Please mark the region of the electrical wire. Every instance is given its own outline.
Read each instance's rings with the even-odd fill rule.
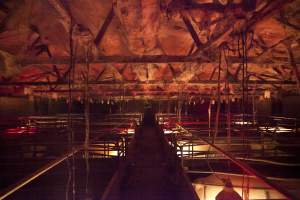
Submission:
[[[217,136],[218,134],[219,125],[219,121],[220,103],[220,78],[221,68],[222,56],[222,52],[220,48],[219,50],[219,57],[218,74],[218,79],[217,96],[217,102],[218,100],[217,108],[217,112],[215,118],[215,131],[212,140],[212,144],[214,144]],[[208,151],[206,155],[206,161],[209,168],[212,172],[215,172],[214,171],[209,161],[208,157],[209,153],[211,150],[211,146],[209,146]],[[211,118],[211,102],[210,100],[209,111],[209,126],[210,126]],[[217,174],[213,173],[216,178],[222,181],[223,183],[223,179],[221,179]],[[210,130],[210,128],[209,127],[209,132]]]
[[[87,197],[89,194],[89,175],[90,171],[89,156],[88,148],[90,143],[90,107],[89,84],[89,55],[91,48],[91,46],[89,42],[85,47],[86,55],[86,66],[85,85],[85,114],[85,140],[84,145],[85,149],[84,154],[85,154],[86,174],[86,179],[85,190]]]
[[[68,74],[68,130],[68,139],[69,149],[74,150],[74,133],[73,129],[72,110],[73,97],[72,94],[73,86],[75,78],[75,67],[76,49],[76,45],[74,44],[73,37],[73,30],[74,28],[72,19],[71,18],[70,34],[69,38],[70,56],[70,70]],[[72,199],[75,200],[75,196],[76,192],[75,187],[75,159],[74,154],[71,159],[71,164],[69,158],[65,161],[67,161],[68,177],[66,189],[65,200],[69,200],[69,196],[70,186],[72,183],[72,189],[71,193],[72,195]]]
[[[227,57],[225,50],[225,48],[223,48],[223,52],[226,65],[226,72],[225,87],[227,100],[227,140],[228,148],[230,148],[231,138],[231,109],[230,92],[228,76],[229,74],[229,65]]]
[[[241,32],[242,42],[242,56],[241,54],[242,62],[242,111],[242,139],[244,148],[246,148],[246,153],[245,158],[246,160],[249,156],[249,152],[248,143],[247,137],[245,133],[245,114],[247,113],[248,97],[248,77],[248,58],[247,39],[248,30],[244,30]],[[249,175],[245,173],[243,179],[243,186],[242,195],[243,199],[248,200],[249,198]],[[245,188],[244,184],[246,184]]]
[[[219,49],[219,57],[218,74],[218,78],[217,95],[217,109],[215,119],[215,130],[214,135],[212,139],[212,144],[214,144],[217,136],[218,135],[219,127],[219,117],[220,113],[221,99],[221,85],[220,81],[221,72],[222,56],[222,51],[223,50]]]

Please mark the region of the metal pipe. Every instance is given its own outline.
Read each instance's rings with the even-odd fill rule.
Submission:
[[[24,186],[31,182],[45,173],[62,162],[68,158],[72,156],[82,149],[83,147],[80,146],[80,147],[75,148],[72,150],[63,155],[59,158],[47,164],[46,165],[27,177],[23,179],[19,182],[14,185],[11,186],[6,189],[4,190],[6,191],[1,192],[0,196],[0,200],[2,200],[6,198]]]
[[[300,179],[290,178],[271,177],[267,177],[268,179],[276,181],[280,181],[293,182],[299,182],[300,180]],[[215,171],[212,173],[214,173],[221,175],[230,176],[242,177],[245,175],[243,174],[239,174],[227,172],[221,172]],[[213,172],[209,171],[192,170],[188,170],[187,173],[198,174],[213,174],[211,173]],[[257,178],[256,176],[250,175],[249,178]]]
[[[164,55],[152,55],[134,56],[130,56],[114,55],[112,56],[97,56],[97,59],[90,57],[91,64],[106,63],[175,63],[196,62],[202,64],[212,63],[215,64],[215,61],[209,61],[214,59],[203,59],[201,54],[201,57],[195,56],[180,56],[168,55],[170,56]],[[67,57],[57,57],[50,59],[32,59],[24,58],[20,61],[21,65],[25,66],[30,65],[54,65],[52,64],[59,65],[68,64],[69,58]],[[261,64],[289,64],[288,58],[274,57],[274,61],[265,59],[263,60],[259,60],[255,57],[249,57],[248,63]],[[237,56],[228,56],[229,63],[237,64],[241,63],[241,59]],[[85,64],[85,57],[79,57],[75,60],[77,64]],[[295,63],[298,64],[300,63],[300,59],[295,59]],[[218,56],[214,56],[214,58],[216,57]]]

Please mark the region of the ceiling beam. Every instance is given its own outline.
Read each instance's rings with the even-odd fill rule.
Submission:
[[[105,63],[178,63],[189,62],[204,63],[202,64],[209,63],[218,63],[215,59],[208,59],[191,56],[183,56],[161,55],[153,55],[131,56],[122,56],[117,55],[113,56],[99,56],[95,59],[90,58],[90,64]],[[56,65],[69,64],[69,57],[60,57],[62,58],[40,59],[32,59],[26,58],[20,61],[22,66],[33,65],[40,65],[47,64],[51,65],[56,64]],[[289,64],[289,59],[284,57],[277,57],[261,59],[256,59],[256,57],[248,57],[248,63],[261,64]],[[237,64],[242,63],[242,59],[238,57],[228,57],[228,62],[232,64]],[[85,58],[77,58],[75,62],[78,64],[85,64],[86,62]],[[300,60],[295,60],[295,64],[300,64]],[[214,60],[216,61],[210,61]]]
[[[48,0],[49,4],[58,12],[62,19],[60,21],[62,24],[64,28],[67,33],[70,31],[71,26],[72,16],[68,10],[64,7],[63,3],[59,0]]]
[[[110,11],[105,19],[105,20],[94,41],[95,45],[98,46],[101,42],[103,38],[105,33],[109,26],[114,16],[114,13],[113,6]]]
[[[241,4],[234,4],[232,3],[225,6],[221,4],[215,3],[195,3],[191,1],[172,1],[175,3],[170,3],[168,6],[168,11],[175,11],[180,10],[178,11],[185,10],[201,10],[210,11],[219,12],[223,13],[226,8],[226,10],[231,9],[229,10],[237,9],[241,7]]]
[[[241,25],[240,31],[246,30],[250,30],[256,23],[263,20],[274,13],[275,12],[283,8],[283,6],[294,1],[295,0],[273,0],[259,11],[253,13],[252,17]],[[204,51],[213,47],[214,47],[220,43],[227,37],[228,37],[233,33],[237,31],[234,26],[235,22],[232,22],[232,25],[227,27],[226,28],[225,30],[212,39],[200,49],[196,50],[193,55],[198,56],[204,53],[202,52]]]
[[[197,34],[197,33],[194,28],[192,24],[188,18],[188,17],[182,14],[181,13],[181,18],[182,18],[185,24],[185,25],[190,33],[191,36],[195,43],[197,47],[197,48],[201,48],[202,44]]]
[[[181,81],[147,81],[149,82],[133,81],[115,82],[111,81],[90,81],[89,84],[92,85],[116,86],[145,85],[195,85],[216,84],[219,82],[216,80],[202,80],[198,81],[191,81],[187,82]],[[0,86],[39,86],[58,85],[68,85],[68,81],[60,82],[50,82],[44,81],[46,82],[2,82]],[[249,80],[247,85],[267,85],[271,84],[290,85],[295,85],[298,83],[295,81],[291,81],[269,80]],[[241,84],[241,81],[235,81],[233,80],[228,83],[237,85]],[[71,83],[74,84],[82,85],[83,84],[79,82],[77,83]]]
[[[106,96],[106,98],[110,98],[114,96],[117,97],[121,97],[119,96],[126,97],[134,97],[132,98],[139,97],[143,99],[144,99],[150,96],[154,97],[155,96],[168,97],[166,96],[173,97],[179,97],[179,92],[177,91],[145,91],[139,90],[139,91],[123,93],[122,91],[103,91],[99,92],[95,91],[92,91],[92,95],[95,99],[96,98],[100,96]],[[185,97],[188,96],[190,97],[198,95],[200,96],[204,96],[206,95],[211,97],[211,93],[210,90],[206,91],[191,91],[188,90],[180,92],[181,97]],[[65,90],[58,89],[54,89],[56,90],[33,90],[34,95],[35,94],[39,93],[41,94],[58,93],[61,95],[67,95],[69,91],[70,90],[63,89]],[[77,90],[72,90],[72,92],[76,97],[76,93],[80,95],[84,92],[84,90],[76,89]],[[228,95],[233,96],[235,97],[240,96],[243,94],[240,92],[235,92],[237,93],[225,94]],[[256,91],[255,95],[260,95],[265,90],[258,90],[260,91]]]
[[[292,65],[294,75],[296,78],[297,83],[297,87],[300,93],[300,75],[297,64],[296,64],[294,55],[290,46],[291,45],[286,44],[286,47],[288,51],[290,59],[291,67]]]

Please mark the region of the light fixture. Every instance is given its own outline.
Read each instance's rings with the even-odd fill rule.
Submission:
[[[267,90],[265,90],[264,93],[264,98],[266,99],[270,99],[271,95],[271,91]]]
[[[59,99],[58,98],[58,94],[56,93],[52,93],[52,94],[51,98],[55,100]]]
[[[223,190],[218,193],[216,197],[217,200],[225,200],[229,199],[236,200],[242,200],[242,198],[233,188],[233,186],[230,179],[229,178],[227,179],[223,179],[224,185],[224,186]]]
[[[24,93],[25,95],[29,95],[32,94],[32,90],[29,88],[24,88]]]
[[[226,6],[228,4],[228,0],[219,0],[219,3],[224,6]]]

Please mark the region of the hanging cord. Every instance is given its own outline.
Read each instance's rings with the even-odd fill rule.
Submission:
[[[241,34],[242,42],[242,54],[240,55],[242,58],[242,106],[241,104],[242,110],[242,137],[243,149],[245,149],[245,137],[244,132],[245,114],[245,84],[244,80],[245,76],[245,53],[244,48],[245,44],[244,37],[244,30]],[[245,181],[245,173],[243,173],[242,182],[242,198],[245,200],[245,187],[244,189]]]
[[[124,110],[125,95],[126,87],[125,89],[126,85],[125,87],[123,80],[122,82],[122,86],[121,86],[123,90],[122,91],[121,97],[120,100],[120,112],[121,114]]]
[[[220,88],[221,84],[220,81],[221,71],[222,55],[222,51],[223,50],[219,49],[219,57],[218,74],[218,78],[217,95],[217,109],[215,119],[215,130],[214,135],[212,139],[212,144],[214,144],[217,136],[218,135],[219,127],[219,117],[220,113],[221,99],[221,86]]]
[[[208,134],[210,140],[211,138],[211,113],[212,99],[210,99],[208,109],[208,129],[209,127]]]
[[[75,200],[76,194],[75,185],[76,187],[76,180],[75,176],[76,170],[75,160],[75,156],[73,154],[72,159],[72,199]],[[73,46],[73,49],[74,47],[73,54],[72,58],[73,57],[72,61],[73,65],[72,70],[70,73],[72,72],[72,78],[71,87],[71,91],[74,87],[75,77],[75,62],[76,58],[77,46],[75,43]],[[74,150],[75,146],[75,137],[73,127],[73,119],[71,114],[71,146],[73,152]],[[71,99],[70,103],[71,107],[72,108],[73,100],[71,94]],[[71,109],[71,110],[72,111],[74,110]],[[72,114],[72,112],[70,113]]]
[[[85,48],[86,58],[86,66],[85,85],[85,113],[84,111],[85,117],[85,140],[84,144],[85,150],[84,154],[85,154],[86,174],[86,182],[85,189],[86,195],[89,195],[89,184],[88,186],[89,180],[89,174],[90,170],[89,159],[89,154],[88,150],[90,142],[90,105],[89,86],[89,56],[91,48],[91,47],[90,43],[88,43]]]
[[[226,76],[225,83],[226,99],[227,103],[226,112],[227,110],[226,116],[227,132],[227,136],[226,140],[227,144],[227,151],[229,151],[230,153],[231,147],[231,102],[230,98],[229,75],[229,65],[228,60],[227,58],[229,53],[229,49],[228,48],[224,49],[226,48],[223,48],[223,52],[226,65]],[[227,167],[230,172],[231,170],[231,162],[229,159],[227,162]],[[226,53],[225,49],[227,49],[227,55]],[[225,46],[227,47],[227,45]]]
[[[254,127],[255,125],[256,127],[256,105],[255,98],[257,85],[256,82],[253,88],[252,101],[252,112],[253,122],[252,122]]]
[[[245,34],[245,44],[244,48],[245,54],[245,75],[246,81],[245,79],[246,96],[246,113],[248,113],[249,97],[248,80],[249,79],[248,72],[248,51],[249,49],[247,47],[248,36],[248,32],[246,29]],[[248,173],[246,176],[246,188],[245,186],[246,191],[246,195],[245,199],[248,200],[249,200],[249,185],[250,179]],[[248,134],[248,130],[246,136],[246,141],[247,149],[246,158],[249,158],[250,152],[249,145]],[[250,40],[251,41],[252,41],[251,37]],[[251,49],[251,45],[250,43],[250,47]],[[251,32],[250,33],[251,35]]]
[[[75,66],[74,59],[76,55],[74,53],[73,34],[73,28],[72,21],[71,19],[70,34],[69,39],[70,59],[70,70],[68,73],[68,149],[72,149],[73,152],[74,148],[73,146],[74,140],[74,135],[72,125],[73,127],[72,116],[71,117],[72,110],[72,101],[73,103],[72,95],[72,91],[75,73]],[[69,200],[69,193],[71,182],[72,184],[72,199],[75,199],[75,182],[74,178],[75,170],[74,163],[75,165],[74,154],[72,157],[72,163],[70,163],[70,158],[67,158],[66,163],[67,161],[68,177],[66,188],[65,199]]]
[[[125,108],[125,104],[127,103],[125,103],[126,99],[125,97],[126,91],[126,87],[127,86],[123,85],[123,91],[121,105],[120,113],[125,112],[126,112]]]
[[[230,148],[231,140],[231,104],[230,97],[229,78],[228,80],[229,72],[229,65],[227,57],[225,50],[225,48],[223,48],[223,52],[226,65],[226,71],[225,88],[226,92],[227,110],[227,141],[228,149]]]
[[[75,155],[73,155],[72,158],[72,199],[75,200],[76,192],[75,188],[76,184],[75,173],[76,168],[75,167]],[[71,147],[73,152],[74,150],[74,138],[75,140],[74,136],[73,123],[72,115],[71,118]],[[72,79],[74,81],[71,83],[74,84],[75,78],[75,64],[76,50],[76,46],[75,44],[75,49],[73,62]],[[72,107],[73,100],[73,98],[71,102],[70,100],[70,104]],[[72,84],[72,89],[74,87]]]
[[[178,88],[178,95],[177,102],[175,102],[175,107],[176,111],[175,109],[177,119],[177,123],[178,121],[180,124],[181,120],[181,103],[182,89],[183,88],[179,87],[179,84],[177,88]]]
[[[209,140],[211,140],[211,113],[212,103],[213,97],[212,99],[213,93],[213,88],[211,88],[210,92],[210,96],[208,110],[208,129],[209,127],[208,132]]]
[[[248,104],[248,83],[247,79],[245,82],[245,79],[247,76],[248,61],[247,42],[247,30],[243,30],[241,36],[242,34],[242,62],[243,60],[242,69],[242,138],[244,150],[246,147],[246,153],[245,158],[248,158],[249,154],[248,142],[247,137],[245,134],[245,114],[247,111],[246,107]],[[242,195],[245,200],[249,200],[249,178],[248,174],[244,174],[243,178],[242,189],[243,187],[242,194]],[[245,180],[246,178],[246,185],[244,188]],[[245,95],[245,89],[246,91],[246,98]],[[246,100],[244,99],[247,98]]]
[[[221,64],[222,52],[220,48],[219,51],[219,58],[218,75],[218,79],[217,96],[217,110],[215,118],[215,131],[212,140],[212,144],[214,144],[218,133],[219,125],[219,121],[220,103],[220,88]],[[223,179],[218,176],[214,171],[210,163],[209,159],[209,155],[211,150],[211,146],[209,146],[208,151],[206,155],[206,159],[207,165],[208,166],[210,170],[216,178],[223,182]],[[210,135],[210,131],[211,113],[211,101],[213,100],[210,100],[209,109],[208,107],[209,121],[209,137]]]

